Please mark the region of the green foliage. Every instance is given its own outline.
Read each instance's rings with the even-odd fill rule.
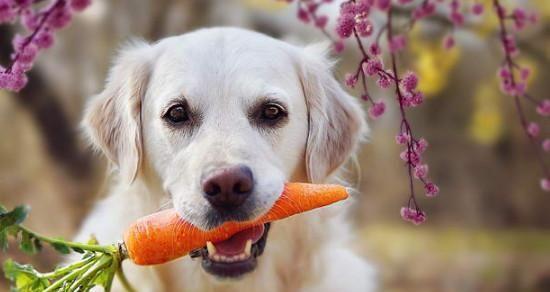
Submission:
[[[38,291],[42,291],[47,288],[50,284],[48,280],[42,277],[40,273],[33,268],[32,266],[28,265],[22,265],[17,263],[10,259],[6,260],[3,266],[5,277],[13,283],[12,291],[31,292]]]
[[[11,290],[23,292],[56,291],[90,291],[93,287],[102,286],[105,291],[110,291],[114,277],[119,271],[122,258],[118,247],[114,245],[100,246],[94,237],[87,244],[72,242],[57,238],[45,237],[30,230],[20,224],[24,221],[29,211],[28,207],[20,206],[8,211],[0,204],[0,249],[5,250],[8,246],[8,237],[12,237],[19,242],[19,248],[24,252],[31,255],[40,251],[44,243],[48,244],[58,252],[62,254],[68,254],[72,251],[82,254],[82,258],[76,262],[56,268],[52,273],[41,273],[37,271],[30,265],[24,265],[17,263],[10,259],[4,262],[3,268],[5,276],[12,284]]]

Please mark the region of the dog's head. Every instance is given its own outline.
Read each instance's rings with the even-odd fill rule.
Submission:
[[[92,99],[86,111],[85,125],[90,138],[115,165],[121,178],[129,183],[144,176],[154,175],[182,218],[201,228],[208,229],[232,220],[250,220],[268,211],[279,196],[286,181],[295,180],[322,181],[344,163],[353,151],[365,126],[361,109],[354,99],[346,93],[332,76],[331,63],[320,46],[299,48],[257,33],[237,29],[217,29],[203,30],[167,39],[153,45],[141,43],[122,50],[111,71],[104,91]],[[239,276],[253,269],[266,243],[268,225],[244,231],[223,242],[209,244],[194,255],[203,255],[203,268],[217,276]]]

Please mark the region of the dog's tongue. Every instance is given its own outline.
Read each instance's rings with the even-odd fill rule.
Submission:
[[[247,240],[251,239],[253,243],[257,242],[262,236],[264,232],[264,225],[260,225],[239,232],[235,234],[230,238],[224,241],[213,243],[216,249],[217,253],[228,256],[237,255],[243,253],[246,245]]]

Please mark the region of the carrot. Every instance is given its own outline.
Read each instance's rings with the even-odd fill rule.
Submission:
[[[127,254],[132,261],[139,265],[149,265],[160,264],[183,256],[191,251],[205,246],[207,241],[216,242],[226,240],[236,233],[243,230],[266,223],[278,220],[300,213],[331,204],[344,199],[348,197],[346,188],[338,185],[319,185],[303,183],[287,183],[282,194],[271,209],[264,215],[254,220],[242,222],[226,222],[218,227],[210,230],[202,230],[183,220],[174,209],[170,209],[158,212],[139,219],[126,230],[124,238]]]

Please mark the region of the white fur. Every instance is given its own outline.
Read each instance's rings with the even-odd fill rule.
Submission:
[[[347,94],[332,77],[331,64],[321,46],[299,48],[257,33],[233,28],[211,28],[165,39],[155,44],[137,43],[122,50],[111,71],[105,90],[91,100],[87,108],[84,125],[92,143],[109,158],[114,168],[112,187],[107,198],[98,203],[83,225],[77,240],[84,240],[93,234],[103,243],[114,242],[120,239],[125,228],[135,219],[158,210],[167,200],[186,219],[203,228],[210,227],[204,215],[209,206],[201,194],[200,177],[204,169],[222,164],[246,163],[252,170],[256,181],[255,190],[251,198],[254,216],[266,212],[278,197],[285,181],[301,181],[324,182],[329,180],[355,150],[366,129],[363,114],[355,99]],[[138,267],[127,261],[123,268],[139,291],[370,291],[375,291],[374,271],[370,266],[347,248],[351,233],[344,219],[345,203],[273,223],[269,234],[266,248],[255,271],[238,280],[220,281],[204,272],[197,261],[186,258],[155,267]],[[289,113],[288,122],[280,128],[264,131],[251,124],[246,112],[254,102],[266,97],[278,100],[286,105]],[[200,123],[192,130],[171,131],[161,119],[161,113],[172,100],[184,96],[191,107],[201,112]]]

